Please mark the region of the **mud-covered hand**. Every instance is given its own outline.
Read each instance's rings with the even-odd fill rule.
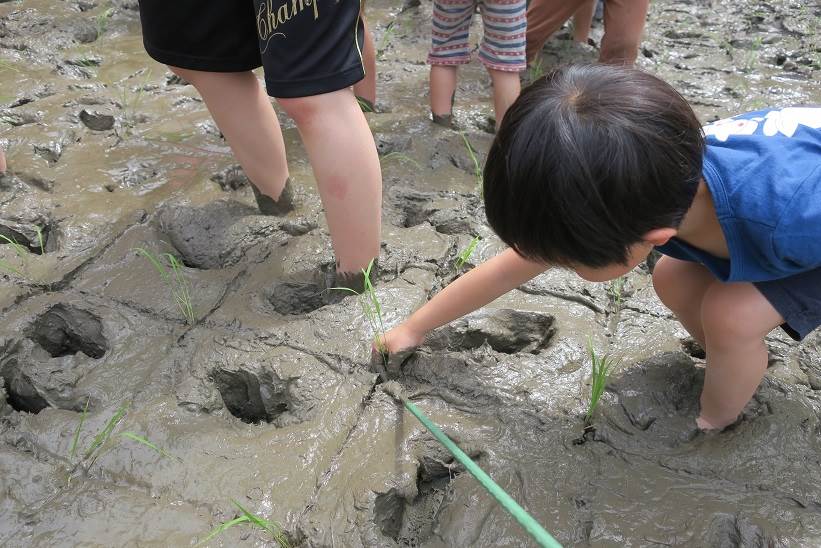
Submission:
[[[426,333],[420,333],[415,331],[405,323],[403,323],[387,332],[381,340],[381,344],[382,348],[379,348],[375,340],[373,350],[376,352],[386,352],[389,354],[393,354],[403,350],[417,347],[422,344]]]

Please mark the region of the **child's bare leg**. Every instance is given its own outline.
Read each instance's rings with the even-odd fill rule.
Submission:
[[[701,316],[703,298],[710,285],[718,280],[703,266],[693,262],[679,260],[665,255],[657,262],[653,271],[653,280],[654,288],[661,301],[672,311],[689,334],[705,348],[704,332]]]
[[[430,80],[430,101],[432,113],[437,116],[445,116],[451,114],[453,97],[456,89],[457,81],[457,66],[437,65],[431,65]]]
[[[0,174],[5,172],[7,168],[6,160],[4,151],[0,148]]]
[[[269,98],[252,72],[224,73],[208,72],[169,67],[174,72],[195,86],[247,176],[262,193],[276,200],[280,196],[288,176],[288,170],[282,134]]]
[[[574,14],[572,19],[573,25],[573,38],[575,42],[587,44],[592,23],[593,16],[597,0],[588,0],[580,5]]]
[[[715,282],[706,292],[702,306],[702,322],[706,339],[707,363],[704,386],[701,397],[701,411],[698,421],[701,428],[722,428],[734,422],[753,395],[766,371],[767,363],[767,349],[764,338],[771,330],[783,323],[783,318],[752,283],[725,283]]]
[[[356,96],[369,102],[371,107],[376,103],[376,52],[374,40],[363,17],[364,33],[364,44],[362,52],[365,75],[364,79],[360,81],[353,86],[354,92]]]
[[[374,141],[366,120],[351,89],[346,89],[309,97],[277,100],[297,124],[311,163],[325,209],[340,272],[357,272],[378,256],[380,247],[381,199],[381,172]]]
[[[518,72],[508,71],[501,71],[488,68],[493,84],[493,90],[494,106],[496,118],[496,128],[498,128],[506,112],[519,95],[521,90],[521,86]]]

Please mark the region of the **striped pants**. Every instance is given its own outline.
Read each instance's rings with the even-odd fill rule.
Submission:
[[[479,59],[487,68],[502,71],[523,71],[526,67],[525,55],[527,26],[526,13],[526,0],[434,0],[432,27],[432,45],[427,61],[433,65],[456,65],[470,63],[469,27],[477,5],[480,6],[483,22],[484,32],[479,48]]]

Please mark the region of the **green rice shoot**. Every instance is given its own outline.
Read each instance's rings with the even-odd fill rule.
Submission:
[[[390,46],[395,28],[395,21],[391,21],[386,27],[378,44],[376,50],[376,55],[377,59],[382,59],[389,46]]]
[[[592,343],[588,342],[588,352],[590,356],[592,368],[591,379],[591,394],[590,399],[585,417],[585,424],[590,425],[591,421],[610,376],[611,373],[617,364],[608,354],[598,355],[592,347]]]
[[[612,298],[615,306],[617,310],[621,309],[623,301],[623,292],[626,281],[626,276],[621,276],[611,281],[608,287],[608,291]]]
[[[190,286],[182,270],[183,266],[181,262],[171,253],[165,253],[157,255],[144,248],[136,248],[135,251],[147,259],[158,273],[163,281],[171,291],[175,302],[178,308],[187,322],[191,325],[196,324],[196,317],[192,303]],[[166,266],[160,259],[164,258],[168,266]]]
[[[89,468],[99,456],[98,450],[108,441],[111,436],[114,429],[124,417],[127,413],[128,405],[127,403],[121,406],[109,420],[101,431],[97,434],[89,447],[83,456],[83,459],[90,459]]]
[[[21,259],[25,259],[26,254],[28,250],[25,246],[17,242],[15,238],[9,238],[8,236],[0,234],[0,238],[10,245],[15,252]]]
[[[371,113],[375,112],[374,108],[366,101],[359,97],[355,97],[362,111],[366,113]]]
[[[232,503],[238,508],[242,515],[222,523],[212,529],[206,537],[198,542],[196,546],[200,546],[205,544],[223,532],[237,525],[248,523],[269,533],[281,548],[289,548],[289,544],[287,539],[284,535],[280,525],[253,514],[243,507],[237,501],[232,499]]]
[[[90,400],[90,397],[88,397],[85,404],[84,408],[81,414],[80,421],[75,431],[69,453],[69,459],[73,461],[74,455],[75,456],[80,434],[85,421],[87,417],[88,408]]]
[[[114,7],[108,7],[108,8],[96,16],[95,20],[98,37],[103,35],[106,31],[108,26],[108,22],[114,12]]]
[[[480,194],[481,195],[483,183],[483,176],[482,167],[475,150],[470,142],[464,132],[459,132],[462,138],[470,158],[472,160],[474,167],[474,175],[476,179]]]
[[[10,272],[22,277],[23,275],[20,271],[12,266],[8,262],[1,260],[0,261],[0,269]]]
[[[159,454],[163,457],[180,460],[179,457],[172,455],[147,439],[133,432],[128,431],[119,433],[120,438],[121,436],[141,444],[151,449]]]
[[[477,235],[471,241],[465,249],[458,255],[456,263],[456,269],[457,271],[462,269],[468,261],[474,252],[478,244],[482,240],[481,236]]]
[[[42,230],[39,226],[35,226],[35,229],[37,234],[39,247],[40,249],[40,254],[43,255],[45,254],[44,245],[44,240]]]
[[[386,333],[382,313],[382,308],[372,283],[370,275],[374,264],[373,258],[369,263],[366,269],[362,269],[362,273],[364,277],[364,291],[359,293],[350,288],[342,287],[329,288],[335,290],[347,291],[358,296],[359,301],[364,314],[375,337],[375,346],[387,363],[388,352],[384,342]]]

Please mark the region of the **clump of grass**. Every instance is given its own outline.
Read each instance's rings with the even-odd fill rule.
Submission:
[[[481,236],[476,235],[471,241],[465,249],[458,255],[455,266],[457,271],[462,269],[474,252],[478,244],[481,240]]]
[[[590,399],[585,417],[585,423],[589,426],[612,371],[618,363],[608,355],[598,355],[592,347],[592,343],[588,342],[588,352],[590,356],[592,365],[591,384],[591,394]]]
[[[464,132],[459,132],[462,138],[469,156],[473,163],[474,167],[474,176],[475,176],[480,195],[482,194],[483,180],[483,176],[482,167],[476,151],[468,139]]]
[[[386,26],[378,45],[377,44],[376,53],[377,59],[381,59],[384,55],[391,43],[395,29],[395,21],[392,21]]]
[[[347,291],[357,295],[361,307],[375,338],[375,346],[387,364],[388,351],[384,341],[386,332],[383,319],[381,305],[371,281],[371,272],[374,265],[374,260],[372,259],[366,268],[361,271],[364,277],[364,290],[360,293],[352,289],[345,287],[339,287],[329,288],[333,290]]]
[[[91,444],[83,455],[83,460],[88,461],[88,468],[90,468],[101,454],[99,451],[112,435],[114,429],[125,416],[128,408],[128,403],[121,406],[109,420],[103,428],[94,438]]]
[[[282,548],[289,548],[289,543],[280,525],[250,512],[236,501],[232,499],[231,501],[237,508],[240,512],[240,516],[222,523],[210,531],[208,535],[195,546],[201,546],[225,531],[237,525],[247,523],[270,534],[274,541]]]
[[[159,274],[162,280],[169,288],[179,309],[187,322],[191,325],[196,324],[196,318],[192,303],[190,286],[182,270],[182,264],[172,253],[165,253],[157,255],[143,248],[136,248],[135,251],[147,259]],[[164,258],[167,265],[162,263],[162,259]]]

